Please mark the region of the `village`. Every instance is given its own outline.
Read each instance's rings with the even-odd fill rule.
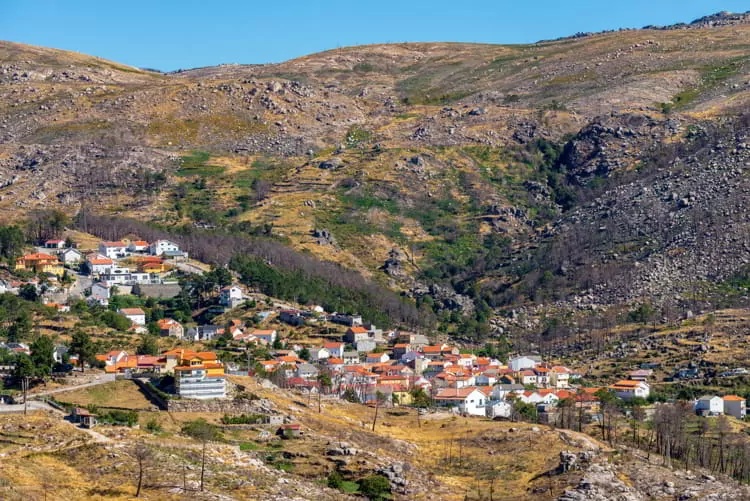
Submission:
[[[83,252],[64,240],[50,240],[15,261],[14,271],[28,278],[0,282],[0,291],[21,296],[33,288],[42,304],[65,316],[78,300],[91,307],[107,309],[119,314],[128,335],[152,336],[171,345],[170,349],[151,349],[146,353],[124,346],[86,358],[65,342],[55,345],[54,358],[58,374],[84,371],[139,380],[169,398],[206,401],[230,399],[235,392],[226,375],[253,376],[275,386],[325,398],[338,398],[374,407],[416,407],[421,412],[445,411],[456,414],[500,419],[525,420],[554,425],[565,419],[559,409],[575,407],[580,424],[602,422],[601,400],[617,399],[625,407],[636,405],[654,410],[651,389],[653,369],[636,368],[622,375],[622,379],[603,386],[587,384],[585,374],[579,367],[567,367],[535,355],[521,354],[504,358],[433,340],[425,334],[378,328],[355,313],[326,312],[322,306],[295,306],[266,300],[265,308],[258,309],[260,296],[245,288],[227,271],[212,303],[204,307],[204,315],[196,322],[187,314],[179,319],[153,315],[123,298],[174,299],[184,293],[185,276],[208,273],[211,267],[194,261],[176,243],[166,240],[150,242],[137,239],[113,242],[100,241],[93,252]],[[691,402],[696,415],[707,416],[725,415],[744,420],[747,400],[735,395],[705,395]],[[33,354],[29,344],[10,340],[0,346],[10,353]],[[318,335],[296,336],[298,329],[313,325]],[[15,369],[11,358],[5,357],[4,375],[12,376]],[[250,303],[256,306],[250,319],[244,309]],[[740,374],[739,368],[725,375]],[[216,319],[201,324],[201,318]]]

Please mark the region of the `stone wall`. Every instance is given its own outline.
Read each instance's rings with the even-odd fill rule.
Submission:
[[[279,414],[273,408],[272,403],[266,399],[255,400],[239,399],[237,400],[225,399],[201,400],[186,399],[168,400],[166,409],[170,412],[190,412],[209,413],[246,414]]]

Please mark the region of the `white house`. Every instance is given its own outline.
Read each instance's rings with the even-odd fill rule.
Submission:
[[[387,362],[391,358],[385,353],[369,353],[366,357],[366,363],[383,363]]]
[[[514,371],[521,371],[527,369],[532,369],[541,363],[541,357],[537,356],[519,356],[509,360],[508,367]]]
[[[83,258],[82,253],[77,250],[73,248],[62,250],[59,255],[59,259],[66,265],[75,265],[81,262]]]
[[[241,303],[243,298],[242,291],[239,286],[234,285],[230,286],[227,286],[221,289],[219,299],[220,304],[228,307],[233,308],[237,306]]]
[[[143,252],[148,251],[149,247],[148,242],[140,240],[130,241],[127,248],[129,252]]]
[[[65,244],[65,240],[54,239],[53,240],[49,240],[45,241],[44,246],[45,248],[52,249],[59,249],[63,248]]]
[[[732,416],[738,419],[744,419],[746,415],[746,399],[735,395],[724,396],[723,399],[724,409],[723,407],[724,414]]]
[[[493,401],[498,401],[505,400],[507,395],[511,393],[522,393],[524,390],[523,385],[519,384],[498,384],[493,386],[491,396]]]
[[[567,368],[563,366],[555,366],[548,372],[548,382],[550,387],[558,389],[564,389],[569,388],[570,377],[571,371]]]
[[[165,240],[158,240],[150,244],[149,249],[149,254],[158,256],[163,254],[166,252],[179,252],[180,250],[179,246],[171,241]]]
[[[108,258],[113,259],[124,257],[127,255],[127,245],[123,242],[120,241],[116,242],[108,242],[104,241],[99,243],[99,253]]]
[[[534,371],[530,370],[522,370],[520,376],[521,384],[526,385],[535,385],[538,383],[538,379],[537,375]]]
[[[355,348],[359,352],[364,352],[364,353],[373,351],[376,348],[377,344],[375,340],[369,339],[364,339],[356,342]]]
[[[708,395],[695,400],[694,409],[697,414],[712,416],[720,415],[724,413],[724,401],[721,397]]]
[[[502,401],[492,401],[487,403],[485,408],[487,418],[510,418],[512,414],[512,405],[510,402]]]
[[[649,385],[644,381],[622,380],[609,387],[609,389],[613,390],[618,398],[625,400],[630,400],[634,398],[648,398],[650,391]]]
[[[329,352],[330,356],[337,358],[343,358],[345,346],[344,342],[326,342],[323,347]]]
[[[98,301],[99,303],[104,305],[105,301],[108,305],[108,301],[111,297],[111,286],[105,283],[97,282],[92,285],[91,290],[91,297]]]
[[[109,273],[113,269],[114,265],[114,261],[110,258],[102,255],[94,255],[86,257],[90,268],[91,273],[100,275]]]
[[[145,313],[142,309],[138,308],[122,308],[117,312],[129,319],[134,325],[139,326],[143,326],[146,324]]]
[[[480,375],[476,376],[475,380],[477,386],[493,386],[497,381],[496,375],[484,374],[480,374]]]
[[[324,347],[317,347],[309,349],[310,357],[310,361],[318,361],[326,359],[331,356],[330,352]]]
[[[464,388],[442,388],[434,397],[434,402],[439,406],[452,407],[457,409],[459,413],[478,416],[486,416],[486,411],[485,407],[488,400],[485,394],[475,387],[466,387]]]
[[[277,337],[277,331],[272,329],[265,329],[263,330],[259,329],[255,329],[250,333],[258,339],[270,345],[274,343]]]
[[[360,356],[358,351],[345,351],[344,352],[341,358],[343,358],[345,365],[354,365],[360,363]]]

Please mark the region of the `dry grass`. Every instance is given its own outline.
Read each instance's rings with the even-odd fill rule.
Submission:
[[[89,405],[94,405],[98,407],[115,407],[131,409],[146,409],[152,407],[151,403],[140,390],[136,384],[128,380],[122,380],[90,387],[82,389],[59,393],[55,395],[56,399],[63,402],[85,407]]]

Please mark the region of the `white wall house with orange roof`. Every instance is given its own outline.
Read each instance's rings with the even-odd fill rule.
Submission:
[[[609,387],[609,389],[614,391],[617,397],[626,400],[630,400],[634,398],[648,398],[650,391],[649,385],[644,381],[621,380]]]
[[[140,308],[122,308],[118,310],[118,313],[124,316],[130,320],[134,325],[139,326],[145,326],[146,322],[145,312]]]
[[[549,386],[553,388],[561,389],[570,388],[570,375],[571,371],[563,366],[553,366],[549,372]]]
[[[124,242],[120,241],[112,241],[110,242],[104,241],[99,243],[99,253],[108,258],[112,259],[116,259],[124,257],[128,254],[127,246]]]
[[[444,388],[438,391],[433,398],[434,402],[439,406],[448,407],[452,408],[463,414],[479,416],[486,416],[486,406],[488,402],[488,397],[476,387],[467,387],[465,388]]]
[[[734,395],[731,395],[723,397],[724,413],[728,415],[732,416],[738,419],[744,419],[746,415],[746,399],[742,397]]]

